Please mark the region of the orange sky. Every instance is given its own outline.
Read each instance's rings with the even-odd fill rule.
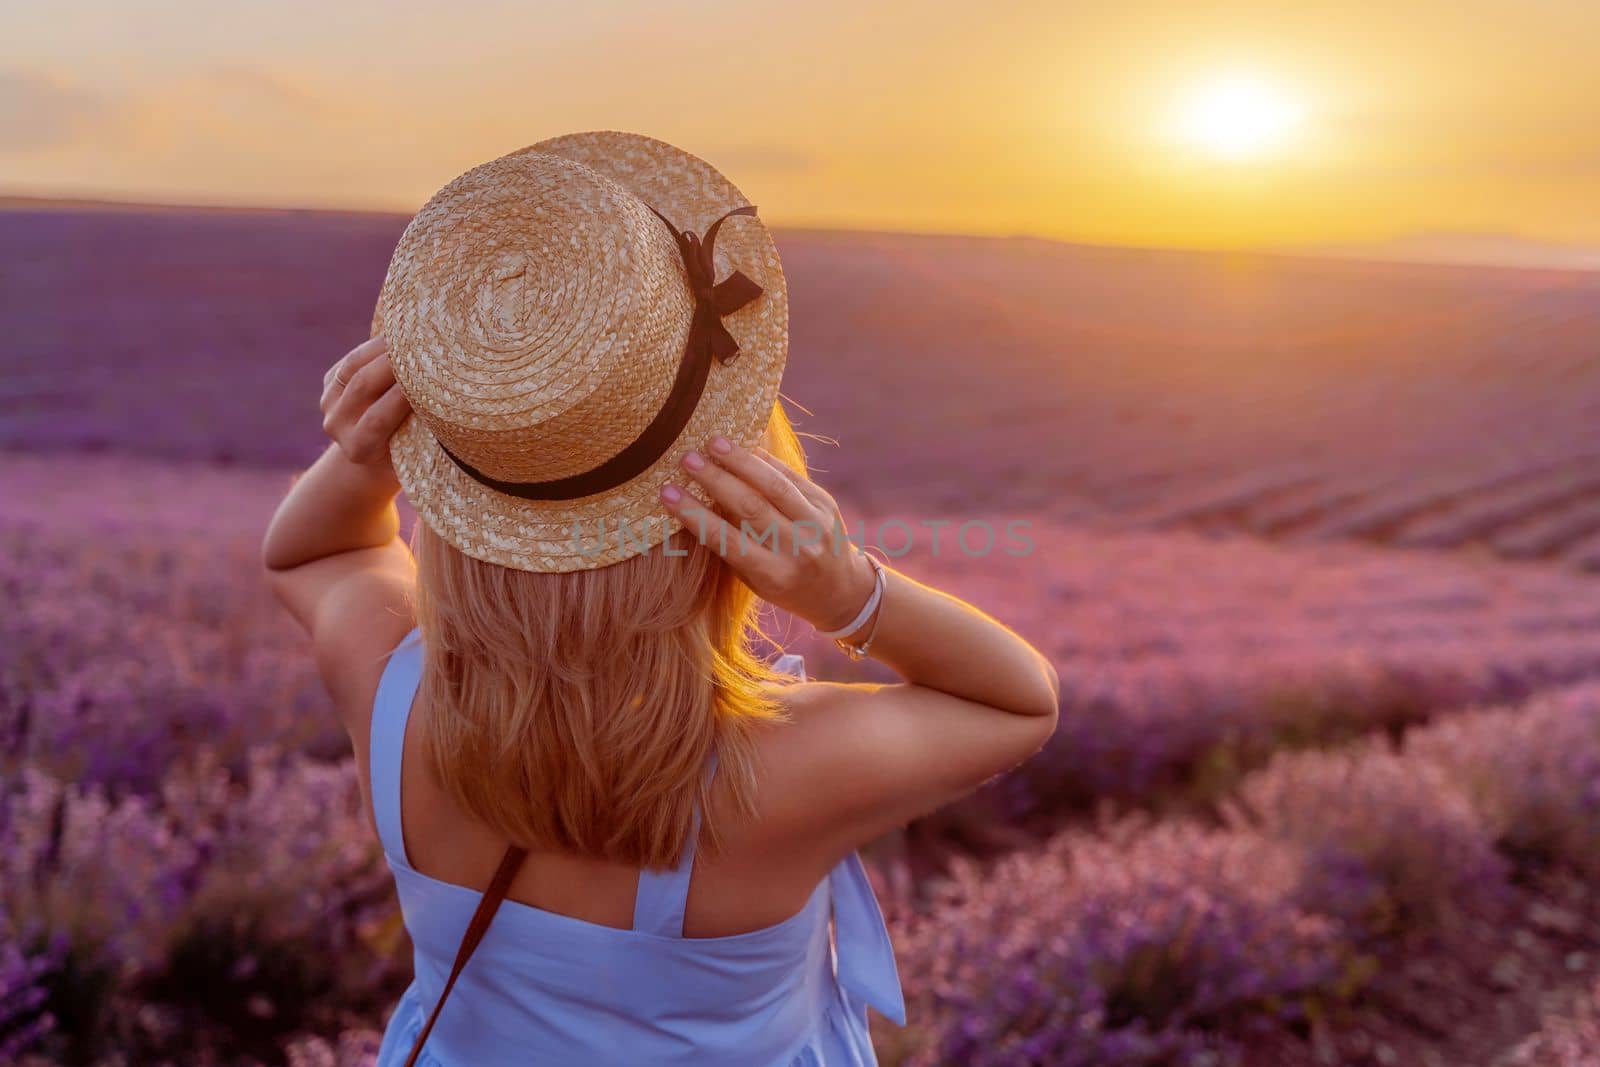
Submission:
[[[413,210],[435,189],[469,166],[557,132],[587,128],[628,128],[670,139],[719,163],[776,224],[1037,234],[1104,243],[1217,247],[1374,240],[1420,232],[1457,232],[1600,244],[1600,4],[1591,0],[1397,0],[1314,3],[1077,3],[647,0],[582,4],[303,0],[244,6],[188,0],[61,0],[0,5],[0,193]],[[1223,158],[1174,135],[1185,102],[1219,80],[1246,74],[1295,104],[1300,125],[1250,158]]]

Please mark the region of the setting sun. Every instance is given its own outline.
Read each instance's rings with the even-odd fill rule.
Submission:
[[[1301,120],[1302,112],[1298,103],[1278,87],[1258,80],[1236,78],[1216,81],[1192,90],[1182,101],[1179,129],[1184,139],[1210,154],[1232,159],[1256,156],[1280,146]]]

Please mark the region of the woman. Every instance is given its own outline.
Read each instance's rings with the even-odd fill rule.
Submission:
[[[854,850],[1028,757],[1054,729],[1057,676],[1039,652],[978,610],[890,570],[848,541],[835,502],[806,477],[802,451],[775,397],[787,346],[787,293],[771,236],[735,187],[704,161],[649,137],[599,132],[557,138],[467,172],[433,198],[401,237],[381,295],[374,335],[328,370],[321,404],[332,445],[288,493],[262,548],[271,587],[311,635],[317,664],[348,731],[414,946],[416,978],[388,1022],[380,1064],[871,1064],[867,1005],[903,1023],[904,1008],[883,921]],[[839,685],[785,679],[753,653],[757,597],[811,623],[855,656],[872,655],[904,678],[899,685]],[[403,489],[419,516],[410,550],[399,539],[395,495]]]

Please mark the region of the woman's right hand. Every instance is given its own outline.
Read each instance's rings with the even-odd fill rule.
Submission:
[[[827,492],[764,450],[751,451],[721,436],[712,438],[704,450],[685,454],[682,471],[707,491],[717,510],[707,510],[681,487],[670,483],[662,488],[662,499],[668,510],[732,567],[759,597],[827,632],[848,625],[870,598],[877,578],[870,561],[848,538],[838,506]]]
[[[323,429],[352,463],[364,467],[380,468],[391,472],[389,440],[411,414],[410,403],[394,377],[385,339],[380,334],[357,346],[333,364],[325,374],[320,406],[324,416]]]

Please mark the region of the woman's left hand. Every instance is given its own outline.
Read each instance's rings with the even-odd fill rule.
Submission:
[[[363,466],[390,468],[389,440],[411,413],[410,403],[396,381],[388,356],[386,342],[380,334],[353,349],[333,365],[325,375],[320,405],[323,416],[323,429],[352,463]]]
[[[661,496],[668,511],[695,531],[700,542],[717,553],[759,597],[825,631],[846,626],[869,600],[877,580],[871,562],[849,539],[837,504],[825,490],[766,452],[754,453],[720,436],[709,442],[705,454],[693,450],[684,457],[682,470],[709,494],[717,510],[708,511],[675,484],[664,485]]]

